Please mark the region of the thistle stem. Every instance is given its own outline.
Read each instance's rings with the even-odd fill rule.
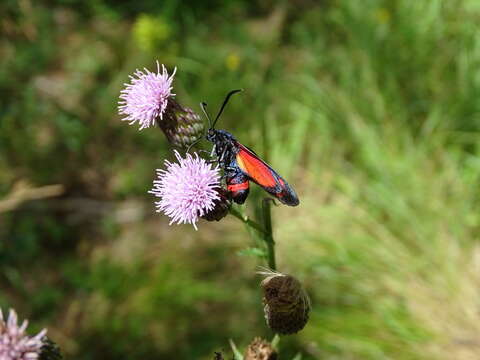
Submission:
[[[252,220],[247,216],[242,214],[237,210],[232,207],[231,209],[230,207],[230,213],[234,216],[239,219],[245,224],[256,230],[262,234],[262,237],[265,233],[264,229],[261,225],[256,222]]]
[[[273,234],[271,216],[271,203],[272,199],[266,198],[262,201],[262,216],[263,226],[251,219],[246,215],[244,215],[234,208],[230,208],[230,213],[234,216],[240,220],[249,228],[254,229],[259,232],[263,241],[265,242],[267,250],[267,257],[268,267],[272,270],[276,271],[275,247],[275,243],[273,238]]]
[[[271,207],[270,203],[273,199],[265,198],[262,202],[262,217],[264,225],[265,230],[262,235],[267,247],[268,265],[270,269],[276,271],[275,246],[275,242],[273,238],[272,224],[271,217]]]

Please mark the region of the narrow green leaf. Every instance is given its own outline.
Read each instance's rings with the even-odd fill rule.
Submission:
[[[302,359],[302,355],[301,353],[297,353],[293,359],[291,360],[300,360]]]
[[[275,334],[275,335],[271,342],[271,346],[278,352],[278,347],[280,340],[280,336],[277,334]]]
[[[229,341],[232,351],[234,355],[234,360],[243,360],[243,356],[238,349],[235,344],[233,340],[231,338]]]
[[[267,257],[265,250],[257,247],[249,247],[238,251],[237,254],[241,256],[250,256],[259,258],[264,259]]]

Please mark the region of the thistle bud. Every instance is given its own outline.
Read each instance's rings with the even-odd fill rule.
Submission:
[[[270,343],[264,340],[257,336],[248,347],[244,356],[244,360],[277,360],[278,356],[276,351],[273,348]]]
[[[192,109],[182,106],[173,99],[170,98],[162,120],[157,119],[157,123],[164,133],[171,144],[181,148],[186,148],[199,139],[203,135],[204,124],[199,115],[195,113]]]
[[[61,360],[62,356],[59,348],[57,344],[52,341],[52,340],[45,336],[41,339],[43,344],[40,350],[40,353],[39,360]]]
[[[214,360],[224,360],[224,358],[221,352],[214,352]]]
[[[214,201],[214,205],[213,209],[208,212],[201,217],[208,221],[218,221],[225,217],[228,213],[231,206],[231,202],[228,198],[226,190],[222,188],[217,188],[217,190],[219,197]]]
[[[292,276],[284,274],[269,271],[261,273],[267,277],[261,283],[264,293],[263,299],[265,316],[267,324],[272,330],[280,334],[291,334],[300,331],[307,324],[310,308],[310,302],[307,294],[298,280]]]

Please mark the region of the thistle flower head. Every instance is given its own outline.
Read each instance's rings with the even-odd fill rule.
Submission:
[[[157,73],[151,72],[145,68],[143,72],[137,69],[134,74],[130,76],[131,80],[121,92],[118,110],[120,114],[126,116],[121,120],[128,121],[130,125],[138,122],[140,126],[140,130],[154,125],[157,118],[162,119],[168,104],[169,98],[175,96],[172,92],[172,83],[176,70],[169,76],[164,64],[160,73],[160,65],[157,60]]]
[[[249,345],[244,356],[244,360],[278,360],[278,355],[276,351],[271,344],[259,337],[256,337]]]
[[[217,189],[220,185],[220,176],[218,166],[214,167],[196,154],[193,156],[187,153],[186,158],[182,158],[176,150],[175,155],[179,163],[172,163],[167,160],[165,162],[166,170],[161,169],[157,169],[157,179],[154,180],[153,187],[149,192],[160,198],[156,203],[157,212],[162,212],[171,218],[170,224],[175,223],[191,223],[197,231],[196,223],[199,217],[203,216],[214,208],[216,200],[220,198]]]
[[[11,309],[7,321],[4,320],[2,312],[0,308],[0,360],[33,360],[38,359],[43,345],[42,339],[46,333],[46,329],[42,330],[36,335],[32,337],[26,335],[25,331],[28,325],[28,321],[26,319],[19,327],[17,313]]]

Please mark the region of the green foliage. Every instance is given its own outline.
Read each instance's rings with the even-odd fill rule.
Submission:
[[[19,184],[35,189],[45,185],[62,184],[65,192],[59,197],[21,201],[0,215],[0,306],[14,307],[37,327],[45,327],[68,359],[129,359],[144,358],[213,359],[213,352],[228,348],[228,339],[234,339],[241,350],[256,336],[271,338],[264,321],[256,264],[266,253],[258,243],[250,240],[243,226],[231,216],[218,223],[200,222],[198,233],[187,226],[168,226],[167,219],[154,213],[153,199],[148,193],[155,171],[172,152],[159,129],[138,130],[121,122],[116,109],[119,91],[135,68],[156,69],[155,59],[178,71],[173,85],[181,103],[199,111],[198,102],[207,101],[212,111],[218,107],[228,89],[245,88],[246,92],[232,100],[218,126],[227,129],[271,163],[298,191],[301,202],[298,208],[272,207],[279,270],[301,278],[312,300],[311,320],[298,335],[280,338],[279,348],[281,359],[465,359],[478,357],[478,348],[472,345],[480,332],[478,313],[479,160],[480,100],[478,28],[480,9],[476,0],[432,1],[387,0],[307,2],[187,1],[39,1],[3,2],[0,53],[0,205],[12,197]],[[248,214],[265,194],[253,185],[246,210]]]
[[[242,360],[244,359],[243,355],[238,349],[236,345],[233,340],[230,340],[230,346],[234,356],[234,360]]]
[[[137,19],[133,27],[133,34],[136,42],[142,50],[151,52],[162,47],[166,43],[170,36],[172,31],[170,26],[160,17],[155,18],[146,14],[142,14]]]

